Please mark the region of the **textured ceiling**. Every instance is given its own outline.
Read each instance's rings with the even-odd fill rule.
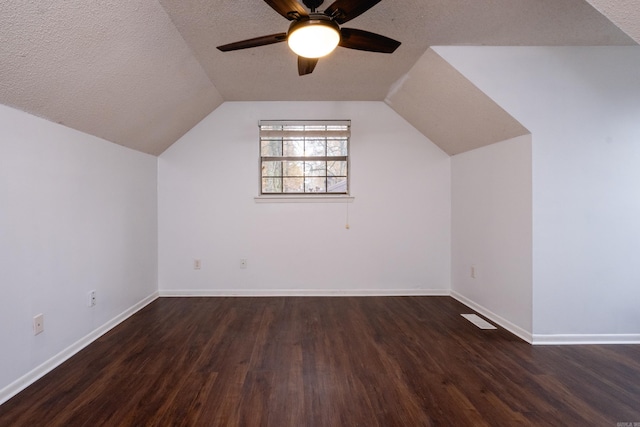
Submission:
[[[110,141],[152,154],[159,154],[220,104],[222,98],[164,11],[156,1],[140,0],[112,1],[60,0],[3,1],[0,10],[0,102]]]
[[[392,86],[409,73],[427,82],[430,77],[427,73],[411,71],[430,46],[441,45],[617,45],[636,44],[630,37],[584,0],[384,0],[344,26],[376,32],[401,41],[401,47],[392,55],[380,54],[338,48],[333,54],[321,60],[313,74],[299,77],[296,70],[296,59],[284,43],[228,53],[219,52],[215,46],[252,37],[286,31],[289,23],[261,0],[17,0],[3,3],[0,9],[0,103],[8,105],[125,146],[152,154],[159,154],[224,101],[249,100],[384,100]],[[633,38],[638,36],[638,21],[628,20],[625,8],[637,8],[637,1],[588,0],[607,15],[611,15]],[[396,96],[394,103],[410,105]],[[462,109],[458,119],[465,119]]]
[[[640,0],[588,0],[588,2],[638,43],[640,43]]]
[[[391,84],[407,72],[430,46],[445,45],[590,45],[635,44],[628,36],[583,0],[383,0],[367,12],[344,25],[381,34],[403,42],[397,51],[391,55],[357,51],[339,48],[328,57],[320,60],[313,74],[301,77],[297,75],[296,57],[284,43],[225,53],[218,51],[215,46],[259,36],[286,31],[290,23],[261,0],[227,1],[195,0],[159,0],[225,100],[383,100]],[[328,0],[320,10],[332,3]]]

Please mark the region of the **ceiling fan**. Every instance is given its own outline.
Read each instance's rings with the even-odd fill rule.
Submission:
[[[339,26],[362,14],[382,0],[337,0],[322,12],[317,12],[317,8],[322,4],[324,0],[303,0],[304,5],[309,8],[310,13],[296,0],[264,0],[268,5],[281,15],[292,22],[286,33],[277,33],[236,42],[216,47],[221,51],[225,52],[267,45],[287,41],[291,50],[298,55],[298,71],[300,76],[312,73],[320,57],[327,55],[334,50],[336,46],[372,52],[392,53],[400,46],[400,42],[384,36],[363,30],[348,28],[343,28]]]

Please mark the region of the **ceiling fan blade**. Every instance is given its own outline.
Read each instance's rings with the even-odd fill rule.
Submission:
[[[312,73],[318,61],[318,58],[309,58],[298,56],[298,71],[300,76]]]
[[[264,0],[269,6],[288,20],[292,20],[296,19],[296,14],[299,16],[307,16],[308,14],[306,10],[298,1],[294,0]]]
[[[279,33],[275,34],[244,40],[216,47],[221,51],[225,52],[261,46],[277,43],[285,41],[287,37],[286,33]]]
[[[381,35],[362,30],[347,28],[341,28],[341,39],[339,46],[347,48],[373,52],[388,53],[393,53],[401,44],[401,42],[395,40]]]
[[[381,1],[382,0],[337,0],[325,10],[325,13],[330,16],[335,16],[334,19],[337,23],[342,24],[360,15],[368,10]]]

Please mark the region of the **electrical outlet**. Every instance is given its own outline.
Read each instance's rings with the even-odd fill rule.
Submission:
[[[92,307],[96,305],[96,292],[97,291],[93,290],[88,293],[88,299],[87,303],[89,307]]]
[[[193,267],[196,271],[197,270],[201,269],[201,260],[199,259],[194,259],[194,263]]]
[[[476,278],[476,269],[475,265],[472,265],[470,268],[470,274],[471,278]]]
[[[242,269],[246,269],[247,267],[247,259],[240,259],[240,268]]]
[[[37,314],[33,319],[33,327],[34,335],[38,335],[44,331],[44,318],[43,314]]]

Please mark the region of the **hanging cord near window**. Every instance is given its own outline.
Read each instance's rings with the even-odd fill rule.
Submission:
[[[349,201],[347,201],[345,202],[346,210],[346,214],[345,229],[348,230],[350,229],[349,218]]]

